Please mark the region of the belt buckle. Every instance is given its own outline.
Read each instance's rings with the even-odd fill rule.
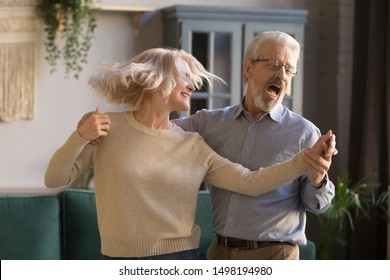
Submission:
[[[252,245],[253,243],[253,248],[250,249],[258,249],[259,247],[259,245],[257,241],[253,241]]]

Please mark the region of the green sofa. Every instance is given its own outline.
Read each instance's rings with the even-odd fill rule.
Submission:
[[[0,194],[0,259],[5,260],[27,259],[42,260],[56,260],[60,259],[73,260],[94,260],[103,259],[100,250],[100,238],[97,225],[97,218],[94,192],[90,190],[67,189],[57,195]],[[215,237],[211,227],[211,205],[208,191],[200,191],[196,216],[196,223],[202,227],[202,237],[198,251],[199,259],[207,259],[207,248]],[[301,246],[301,259],[315,259],[315,248],[314,243],[310,242],[305,246]]]

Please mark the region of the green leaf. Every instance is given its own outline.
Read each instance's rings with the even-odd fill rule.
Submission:
[[[37,8],[39,14],[42,19],[45,26],[46,40],[44,44],[47,55],[45,59],[52,68],[50,72],[54,72],[58,61],[62,60],[65,67],[65,73],[73,72],[73,76],[77,79],[79,78],[79,73],[82,72],[82,65],[87,64],[88,53],[92,44],[94,31],[96,27],[98,13],[98,9],[94,8],[94,0],[41,0]],[[58,30],[62,30],[59,37]]]

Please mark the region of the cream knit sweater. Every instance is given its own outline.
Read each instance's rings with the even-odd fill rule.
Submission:
[[[123,112],[119,113],[108,113],[112,124],[108,135],[97,145],[90,145],[75,131],[61,148],[56,151],[51,160],[45,175],[45,184],[49,187],[58,187],[70,184],[93,163],[95,170],[95,184],[99,231],[100,230],[102,254],[113,257],[139,257],[164,254],[197,248],[200,240],[200,228],[194,222],[199,187],[202,181],[233,191],[249,195],[259,195],[298,177],[305,172],[302,155],[298,154],[290,161],[254,172],[221,157],[212,150],[197,133],[187,132],[176,126],[168,130],[157,130],[145,126],[134,119],[132,112]]]

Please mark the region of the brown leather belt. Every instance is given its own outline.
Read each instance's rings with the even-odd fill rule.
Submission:
[[[288,242],[268,241],[256,241],[244,240],[235,238],[225,237],[218,234],[217,235],[217,244],[226,248],[232,248],[230,249],[240,250],[255,249],[269,246],[282,245],[295,245],[293,244]]]

